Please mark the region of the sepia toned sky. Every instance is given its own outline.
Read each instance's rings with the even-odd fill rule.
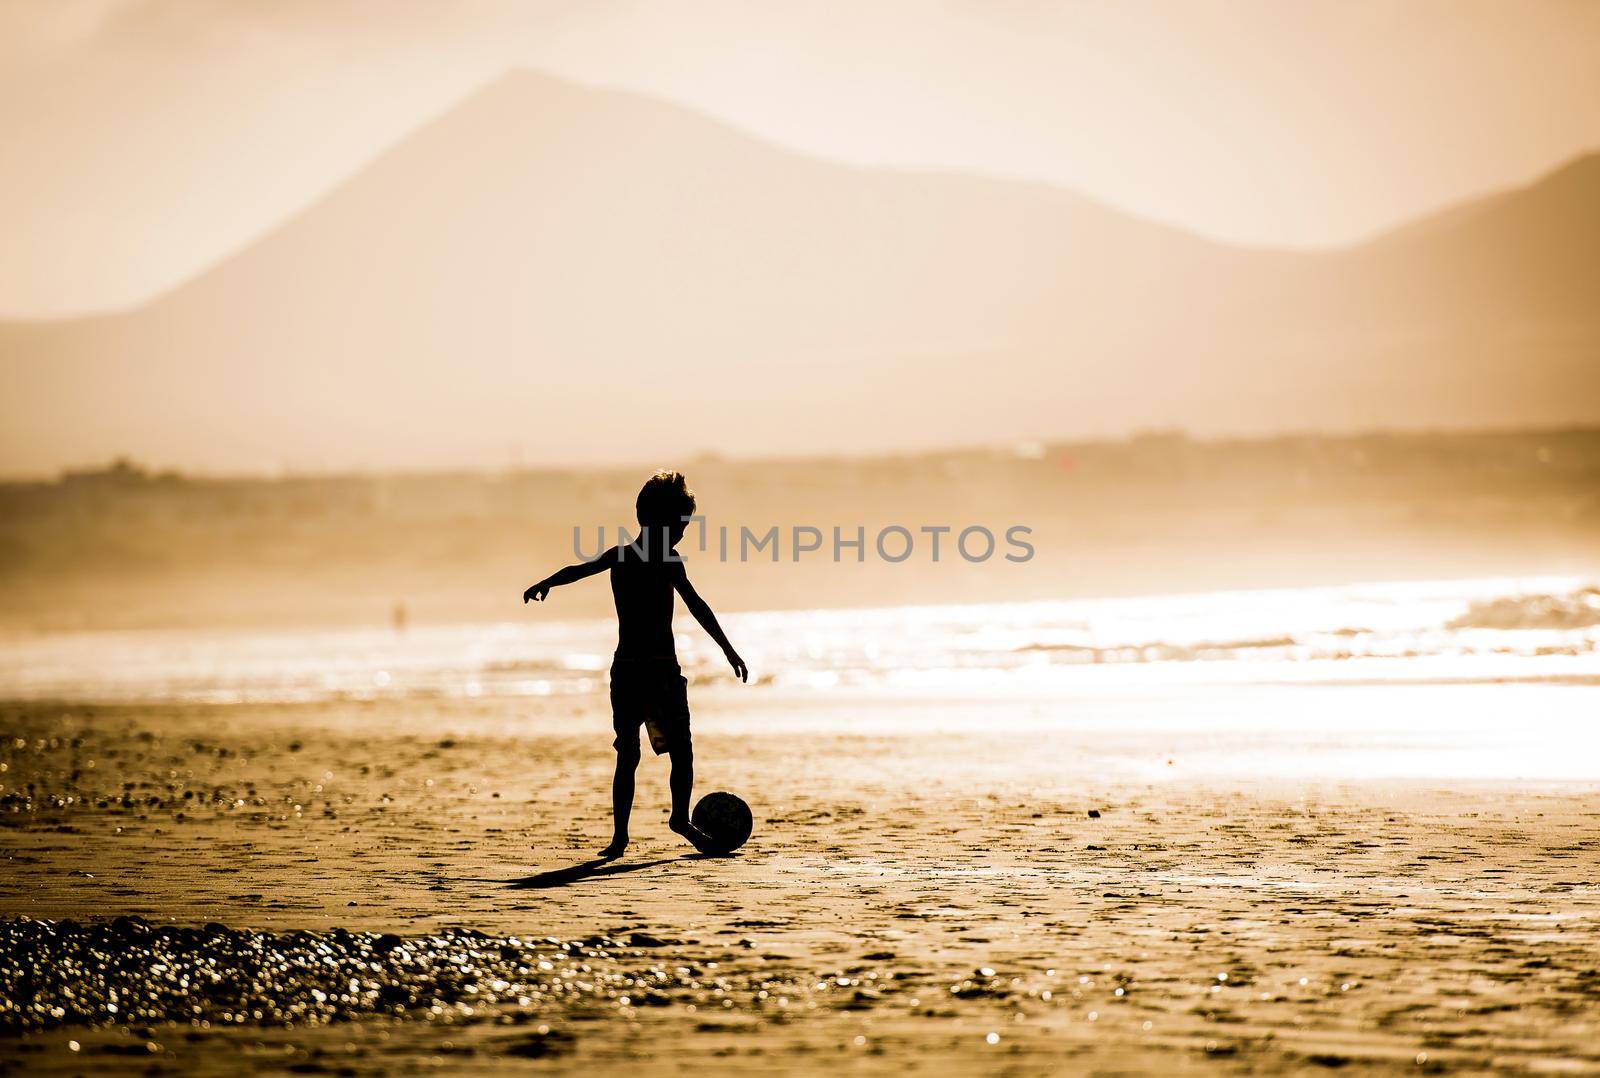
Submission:
[[[1342,245],[1464,197],[1525,181],[1600,143],[1600,2],[1523,0],[1051,2],[1028,0],[819,3],[433,0],[0,0],[0,317],[61,316],[134,304],[193,275],[295,212],[390,144],[510,66],[533,66],[574,80],[641,91],[700,109],[793,148],[857,163],[1030,177],[1067,185],[1120,208],[1239,243],[1281,246]]]

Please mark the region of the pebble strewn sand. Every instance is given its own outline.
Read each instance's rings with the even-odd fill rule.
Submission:
[[[756,805],[757,833],[740,857],[700,857],[665,830],[665,761],[645,762],[632,851],[617,864],[585,865],[608,835],[608,735],[593,702],[403,701],[264,708],[0,706],[0,917],[0,1062],[42,1073],[114,1068],[378,1073],[441,1061],[484,1070],[550,1062],[629,1070],[911,1068],[973,1073],[1075,1069],[1600,1069],[1600,801],[1595,784],[1274,778],[1186,771],[1186,759],[1233,749],[1214,728],[1116,733],[1070,721],[1044,735],[999,705],[985,722],[949,722],[960,702],[852,701],[864,721],[802,737],[807,709],[839,705],[749,695],[713,695],[696,711],[702,787],[736,789]]]

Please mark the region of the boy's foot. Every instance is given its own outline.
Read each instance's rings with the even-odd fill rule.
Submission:
[[[669,820],[669,828],[683,837],[700,852],[705,853],[715,852],[715,846],[710,837],[703,832],[687,819],[681,820]]]
[[[630,839],[626,836],[619,836],[614,838],[610,844],[599,852],[599,857],[609,860],[619,858],[626,850]]]

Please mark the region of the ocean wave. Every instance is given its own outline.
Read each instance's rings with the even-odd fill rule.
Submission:
[[[1470,603],[1468,611],[1446,623],[1446,628],[1452,630],[1477,629],[1506,630],[1532,629],[1568,631],[1600,626],[1600,587],[1591,587],[1563,594],[1543,594],[1503,597]]]
[[[1241,652],[1283,649],[1301,646],[1301,641],[1289,636],[1272,636],[1267,638],[1181,643],[1159,641],[1101,646],[1054,642],[1025,644],[1015,649],[1019,653],[1049,653],[1064,661],[1115,662],[1191,661],[1227,659]]]

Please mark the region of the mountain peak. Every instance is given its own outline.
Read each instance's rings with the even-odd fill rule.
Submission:
[[[1589,155],[1530,188],[1491,201],[1516,211],[1462,214],[1351,252],[1293,253],[1228,248],[1131,218],[1048,184],[852,168],[783,149],[680,106],[517,68],[506,71],[261,241],[144,309],[46,326],[0,326],[8,393],[0,397],[0,456],[11,469],[43,471],[129,453],[158,463],[248,470],[279,466],[428,467],[501,463],[508,445],[545,464],[653,458],[709,447],[744,453],[866,452],[965,441],[1092,436],[1180,424],[1198,433],[1581,422],[1599,419],[1600,249],[1583,226],[1600,202],[1589,193],[1600,155]]]

